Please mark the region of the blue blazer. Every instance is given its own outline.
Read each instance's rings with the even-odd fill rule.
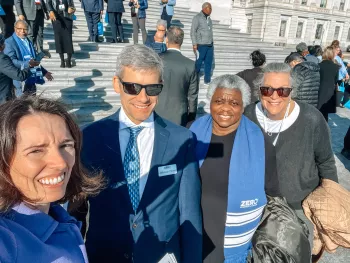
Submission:
[[[138,11],[138,18],[141,19],[146,18],[146,9],[148,9],[148,1],[146,0],[138,0],[138,2],[140,6],[139,10]],[[130,7],[134,5],[134,3],[130,2],[129,1],[129,5]]]
[[[90,12],[99,13],[103,10],[104,10],[104,5],[103,0],[81,0],[81,5],[84,11]]]
[[[121,13],[125,12],[125,9],[123,3],[124,0],[108,0],[107,7],[107,12],[117,12]]]
[[[20,69],[24,69],[29,68],[29,62],[24,60],[17,43],[16,43],[15,39],[11,36],[5,40],[5,45],[4,54],[8,55],[11,59],[13,63],[16,67]],[[14,86],[19,87],[21,86],[21,82],[19,81],[14,80],[13,82]],[[42,68],[42,72],[44,76],[46,75],[47,71],[43,66]],[[30,41],[29,38],[28,41]]]
[[[176,4],[176,0],[168,0],[168,3],[166,5],[166,11],[168,15],[173,16],[174,14],[174,7]],[[161,0],[159,1],[161,6],[160,14],[162,14],[163,10],[163,5],[164,5]]]
[[[83,147],[81,157],[84,165],[90,170],[97,171],[102,170],[108,181],[108,187],[97,196],[89,199],[89,226],[86,237],[86,247],[90,263],[112,262],[125,263],[134,263],[157,262],[167,253],[174,253],[179,263],[202,263],[202,224],[200,202],[201,194],[198,170],[198,164],[195,158],[194,135],[188,130],[163,119],[155,114],[154,124],[155,128],[154,148],[151,165],[146,185],[136,215],[133,211],[124,174],[119,142],[119,111],[111,116],[91,124],[83,129]],[[159,176],[158,168],[166,165],[176,165],[177,173],[173,175]]]
[[[42,263],[54,262],[67,263],[73,262],[76,263],[87,263],[87,257],[83,239],[80,232],[81,223],[77,221],[72,217],[59,205],[55,204],[51,204],[49,215],[37,210],[34,210],[21,203],[6,214],[0,214],[0,263],[25,263],[29,262]]]

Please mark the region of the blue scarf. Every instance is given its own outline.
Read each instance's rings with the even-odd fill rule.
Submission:
[[[227,216],[226,220],[224,249],[225,263],[245,263],[251,248],[251,239],[259,223],[264,208],[267,202],[265,191],[265,154],[264,137],[262,132],[259,127],[244,116],[242,116],[235,138],[230,161],[229,174]],[[201,167],[206,157],[210,143],[212,134],[212,119],[211,115],[205,115],[194,122],[190,128],[195,134],[197,138],[196,153],[196,157],[200,167]]]
[[[22,58],[23,61],[28,61],[31,59],[35,59],[36,57],[36,53],[33,44],[27,39],[26,38],[28,45],[29,49],[28,49],[23,40],[16,35],[16,33],[13,33],[13,38],[16,42],[19,48]],[[44,84],[45,82],[43,78],[43,76],[41,66],[37,66],[39,67],[33,68],[31,69],[31,73],[27,79],[26,82],[27,85]]]

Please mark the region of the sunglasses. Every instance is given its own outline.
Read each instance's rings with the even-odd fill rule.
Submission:
[[[133,95],[138,95],[141,91],[144,88],[148,96],[156,96],[160,94],[162,90],[163,86],[163,84],[151,84],[143,85],[135,83],[128,82],[124,82],[120,79],[121,84],[123,85],[123,89],[126,94]]]
[[[292,90],[292,88],[282,88],[284,87],[278,88],[266,87],[262,86],[264,87],[260,87],[260,91],[263,97],[264,96],[268,96],[268,97],[272,96],[275,91],[276,91],[279,97],[288,97],[290,94]]]

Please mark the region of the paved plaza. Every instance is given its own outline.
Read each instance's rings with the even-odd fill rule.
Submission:
[[[343,147],[343,143],[344,137],[350,125],[350,110],[343,108],[337,108],[337,114],[331,114],[329,118],[329,124],[331,131],[333,151],[334,151],[339,181],[340,184],[350,191],[350,161],[341,155],[341,151]],[[329,254],[325,252],[322,258],[319,262],[324,263],[350,263],[350,249],[338,248],[335,254]]]

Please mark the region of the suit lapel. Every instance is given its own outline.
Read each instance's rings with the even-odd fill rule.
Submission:
[[[138,209],[138,211],[144,207],[146,207],[151,195],[153,191],[153,187],[156,187],[156,183],[158,178],[158,167],[163,164],[163,159],[165,151],[167,147],[169,136],[169,131],[165,129],[166,125],[160,116],[154,113],[154,119],[155,117],[154,124],[155,132],[154,141],[153,154],[150,169],[145,187]]]

